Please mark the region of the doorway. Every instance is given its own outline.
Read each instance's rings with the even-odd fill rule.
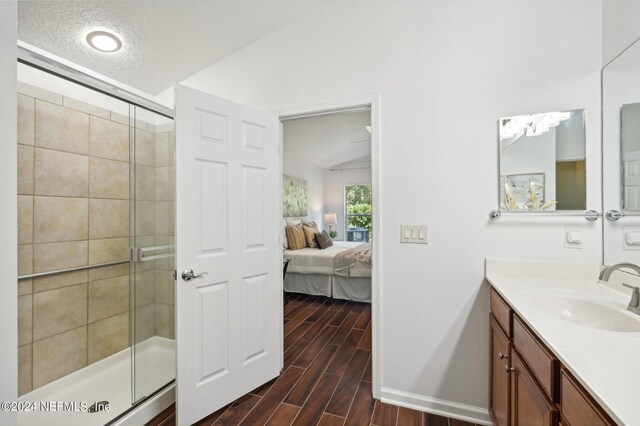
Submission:
[[[326,343],[343,323],[336,318],[349,315],[359,300],[349,310],[339,308],[348,302],[330,302],[329,311],[317,310],[309,312],[309,305],[298,310],[308,310],[305,333],[323,333],[323,340],[309,338],[307,355],[300,354],[284,372],[285,360],[283,349],[284,326],[282,305],[283,217],[282,211],[283,177],[282,121],[285,114],[268,113],[178,85],[176,103],[178,116],[176,162],[177,172],[177,268],[182,278],[177,287],[177,344],[178,374],[177,423],[190,424],[206,415],[207,421],[218,414],[233,415],[236,409],[227,411],[228,403],[237,408],[243,404],[244,424],[265,424],[278,409],[289,410],[284,398],[297,398],[297,404],[315,400],[313,392],[325,389],[324,398],[333,394],[328,391],[340,387],[349,387],[351,397],[334,403],[348,410],[358,394],[368,398],[370,404],[376,392],[376,343],[378,253],[376,239],[372,241],[368,302],[373,302],[370,316],[357,312],[350,329],[342,329],[347,335],[361,322],[360,336],[344,367],[344,371],[359,371],[359,377],[341,386],[342,377],[335,374],[325,375],[326,365],[319,361],[320,353],[328,357],[334,355]],[[364,108],[371,116],[372,232],[379,233],[378,204],[378,128],[376,99],[355,103],[295,112],[287,116],[316,115]],[[320,308],[333,292],[313,300]],[[325,212],[320,208],[319,227],[323,225]],[[303,300],[297,294],[291,305]],[[372,376],[362,381],[370,367]],[[297,412],[304,419],[302,406]],[[319,325],[311,324],[315,316]]]
[[[380,129],[380,99],[378,95],[367,95],[340,101],[284,109],[276,112],[282,124],[280,149],[281,155],[281,171],[284,177],[284,126],[287,121],[308,117],[320,116],[344,112],[369,111],[370,119],[370,127],[366,128],[369,135],[370,155],[367,164],[363,164],[339,167],[332,167],[334,172],[343,173],[348,169],[370,168],[370,189],[371,209],[369,238],[371,245],[371,289],[370,304],[371,316],[369,330],[371,334],[370,341],[371,358],[370,362],[371,374],[371,385],[369,390],[374,398],[379,398],[380,394],[379,375],[381,360],[380,341],[379,336],[381,332],[379,321],[380,300],[381,254],[379,240],[374,235],[381,235],[382,229],[381,213],[380,160],[381,144]],[[349,215],[346,206],[345,191],[340,194],[342,205],[346,207],[342,212],[344,221],[335,225],[337,231],[342,230],[345,241],[349,226],[345,221]],[[347,187],[360,182],[351,181],[344,185],[343,192]],[[365,143],[355,139],[353,142]],[[329,223],[324,224],[328,228]]]
[[[373,413],[377,395],[377,328],[379,256],[378,245],[375,235],[379,235],[379,153],[377,107],[377,98],[348,103],[306,108],[279,114],[281,134],[287,136],[283,128],[288,120],[299,120],[341,113],[367,112],[372,133],[363,125],[364,137],[352,141],[370,144],[368,163],[369,183],[371,190],[371,277],[346,277],[347,284],[355,279],[368,283],[369,294],[336,294],[338,287],[334,287],[332,279],[310,274],[307,280],[293,262],[286,274],[299,273],[298,280],[292,283],[284,282],[284,290],[289,290],[289,300],[279,314],[281,358],[279,375],[225,405],[209,405],[219,409],[203,418],[203,422],[227,421],[236,424],[316,424],[320,421],[345,421],[360,417],[363,411]],[[295,225],[318,226],[318,232],[311,232],[310,236],[332,229],[337,233],[333,242],[335,246],[345,243],[347,231],[354,227],[346,224],[347,210],[343,204],[346,187],[362,182],[345,177],[334,193],[343,207],[315,206],[311,192],[312,175],[304,176],[298,173],[310,165],[297,155],[297,171],[285,170],[285,139],[281,137],[279,153],[279,187],[272,193],[277,195],[278,202],[283,202],[286,182],[299,187],[292,193],[301,193],[307,201],[306,208],[294,211],[299,206],[294,202],[289,215],[283,213],[289,208],[278,208],[278,217],[269,216],[268,223],[277,225],[275,229],[279,235],[280,251],[279,262],[285,259],[282,245],[286,238],[287,218],[295,220]],[[347,163],[329,163],[323,173],[348,174],[353,165]],[[346,292],[350,285],[344,285],[341,290]],[[207,285],[203,279],[198,285]],[[283,289],[279,288],[281,299]]]

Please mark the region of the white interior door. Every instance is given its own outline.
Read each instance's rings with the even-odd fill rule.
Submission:
[[[624,208],[628,210],[640,210],[640,151],[634,151],[632,152],[624,153],[623,157],[624,165]]]
[[[278,375],[282,366],[282,251],[280,247],[281,197],[279,165],[279,122],[276,116],[178,85],[176,92],[176,116],[177,132],[176,155],[176,217],[177,283],[176,298],[177,378],[177,425],[189,425]],[[195,277],[190,279],[184,270],[193,270]]]

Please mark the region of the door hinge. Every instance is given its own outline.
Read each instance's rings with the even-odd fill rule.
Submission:
[[[173,276],[174,280],[177,280],[177,270],[174,270],[173,272]]]

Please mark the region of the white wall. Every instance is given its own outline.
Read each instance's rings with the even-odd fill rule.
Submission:
[[[636,0],[603,0],[603,64],[606,64],[618,55],[628,46],[640,37],[640,27],[638,24],[640,17],[640,3]]]
[[[576,161],[585,159],[585,123],[583,111],[573,111],[571,119],[563,121],[555,128],[556,132],[556,161]]]
[[[600,0],[491,0],[482,2],[419,0],[342,0],[329,3],[217,63],[186,81],[187,85],[239,102],[271,110],[336,100],[374,92],[382,93],[381,205],[382,209],[381,255],[381,383],[385,396],[405,399],[425,408],[448,407],[452,413],[457,409],[446,401],[478,407],[479,411],[464,406],[459,409],[486,421],[488,378],[488,290],[483,282],[485,257],[497,257],[582,262],[600,262],[600,220],[594,224],[581,219],[542,218],[532,219],[505,218],[491,224],[487,213],[497,206],[497,118],[539,111],[557,111],[587,108],[588,208],[599,209],[599,72],[602,60]],[[428,224],[428,245],[399,244],[400,224]],[[584,249],[564,249],[564,226],[571,223],[583,230]]]
[[[0,170],[0,202],[2,206],[0,213],[0,321],[2,329],[0,333],[0,401],[15,401],[17,397],[17,279],[17,115],[16,58],[17,22],[17,1],[0,2],[0,65],[0,140],[0,156],[2,163]],[[16,418],[15,413],[0,411],[0,424],[9,426],[15,424]]]
[[[285,151],[283,155],[283,174],[307,180],[308,204],[307,216],[312,217],[323,230],[324,198],[325,187],[324,180],[324,169],[308,162],[293,154]]]
[[[338,233],[337,240],[345,240],[345,186],[355,184],[371,184],[372,180],[370,168],[366,169],[353,169],[349,170],[349,167],[362,167],[362,163],[348,163],[341,166],[346,170],[336,170],[326,169],[324,181],[325,183],[325,209],[336,213],[338,224],[332,226]]]

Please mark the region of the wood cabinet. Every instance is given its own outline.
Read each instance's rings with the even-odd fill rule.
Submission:
[[[569,372],[563,369],[561,375],[561,391],[562,423],[567,426],[578,426],[582,425],[597,426],[605,426],[614,424],[591,397],[586,393]]]
[[[518,350],[533,375],[541,385],[548,396],[554,401],[559,402],[559,397],[558,377],[560,370],[560,363],[548,349],[544,346],[530,329],[525,325],[521,319],[514,315],[513,323],[513,344]]]
[[[490,333],[491,331],[490,344],[491,350],[490,367],[491,371],[490,390],[490,412],[493,423],[498,426],[507,426],[509,423],[509,400],[510,390],[509,357],[511,356],[509,340],[495,319],[492,314],[490,318],[491,326]]]
[[[558,424],[559,412],[555,405],[549,398],[544,390],[539,384],[518,353],[514,351],[512,359],[510,374],[512,384],[511,407],[511,426],[527,425],[554,426]]]
[[[518,316],[504,299],[492,287],[490,303],[491,311],[489,316],[490,326],[490,369],[489,410],[494,426],[612,426],[616,424],[561,363],[522,318]]]

